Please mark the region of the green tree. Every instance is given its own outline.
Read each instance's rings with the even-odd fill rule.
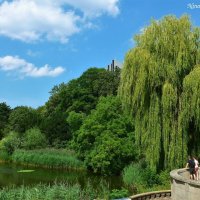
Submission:
[[[11,110],[10,106],[9,106],[4,102],[2,103],[0,103],[0,140],[3,136],[4,128],[5,128],[8,122],[8,119],[11,112]]]
[[[145,29],[143,33],[135,37],[136,46],[127,53],[121,79],[120,88],[120,96],[124,107],[133,117],[135,124],[135,134],[137,146],[146,156],[146,158],[152,169],[156,169],[180,167],[185,163],[186,155],[191,152],[200,153],[199,149],[200,135],[200,114],[200,107],[200,33],[199,29],[192,26],[188,17],[184,16],[179,19],[173,16],[168,16],[159,21],[152,21],[151,25]]]
[[[47,146],[47,141],[45,135],[42,133],[41,133],[40,129],[36,128],[30,128],[32,129],[28,129],[25,133],[23,138],[22,147],[29,150],[32,149],[36,149],[43,148]]]
[[[85,118],[85,114],[83,113],[77,113],[73,111],[71,111],[68,115],[67,119],[67,123],[69,124],[70,131],[73,133],[77,131],[77,129],[78,131],[83,122]]]
[[[87,167],[92,169],[95,172],[105,174],[119,173],[125,165],[129,163],[130,161],[135,160],[136,152],[134,148],[134,128],[133,124],[128,116],[124,113],[123,113],[121,104],[118,98],[113,96],[106,97],[102,97],[97,105],[96,110],[93,110],[91,114],[87,116],[79,130],[75,133],[73,138],[74,146],[80,157],[85,160]]]
[[[59,144],[59,141],[70,140],[72,133],[80,127],[80,123],[76,128],[75,125],[83,117],[80,115],[88,115],[92,109],[94,109],[97,103],[100,96],[104,96],[113,94],[117,94],[117,90],[119,83],[120,74],[120,70],[116,70],[115,72],[111,72],[104,69],[94,68],[90,68],[82,74],[79,78],[71,80],[67,84],[63,83],[57,86],[54,86],[50,93],[51,95],[48,101],[44,107],[38,109],[41,116],[41,128],[52,145],[56,140]]]
[[[38,115],[37,111],[29,107],[25,106],[20,106],[15,108],[14,108],[11,113],[9,117],[8,124],[8,130],[17,132],[21,134],[22,134],[27,130],[38,125]]]
[[[12,132],[8,132],[10,133],[0,141],[0,149],[1,153],[4,152],[9,155],[11,155],[14,151],[16,149],[20,147],[21,145],[21,141],[18,133],[16,132],[10,131]]]
[[[61,112],[61,111],[56,110],[49,114],[45,114],[42,116],[42,120],[40,124],[40,128],[41,130],[45,135],[50,145],[58,145],[62,143],[64,143],[71,138],[68,125],[66,121],[67,116],[65,112]]]
[[[81,112],[89,114],[90,110],[95,108],[96,105],[100,96],[115,95],[117,94],[117,90],[119,83],[120,75],[120,71],[119,69],[114,72],[107,71],[106,69],[96,68],[90,68],[82,74],[79,78],[71,80],[69,83],[65,84],[63,83],[58,86],[55,86],[50,93],[51,95],[48,102],[46,104],[46,108],[48,113],[52,112],[56,109],[64,112],[67,111],[67,113],[74,111],[78,113]]]

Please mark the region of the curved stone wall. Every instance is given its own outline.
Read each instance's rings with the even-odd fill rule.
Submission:
[[[174,170],[170,172],[171,180],[171,196],[172,200],[199,200],[200,198],[200,183],[199,181],[191,180],[189,178],[189,172],[188,170],[184,168],[185,169],[180,169]]]
[[[140,194],[136,195],[130,197],[131,200],[148,200],[152,199],[153,200],[153,199],[162,200],[170,200],[171,198],[170,199],[171,195],[171,191],[169,190],[165,190],[161,191],[157,191],[145,193]]]

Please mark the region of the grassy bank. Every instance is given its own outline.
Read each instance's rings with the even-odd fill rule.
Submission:
[[[11,157],[11,161],[15,163],[22,164],[24,164],[38,166],[50,168],[56,168],[71,169],[80,170],[85,169],[83,162],[77,159],[73,152],[65,150],[49,149],[41,149],[39,150],[15,150],[12,155]]]
[[[127,188],[135,193],[140,193],[153,191],[162,190],[166,190],[170,189],[170,179],[169,172],[167,171],[163,171],[159,173],[155,173],[157,172],[151,170],[148,166],[146,166],[142,163],[138,163],[136,164],[132,164],[128,166],[124,169],[122,174],[123,180]]]
[[[95,200],[93,199],[99,200],[97,199],[109,200],[117,198],[127,197],[128,195],[127,190],[123,189],[119,190],[115,190],[109,191],[108,187],[107,187],[102,183],[100,181],[98,189],[94,189],[90,183],[88,182],[87,186],[82,189],[79,184],[73,185],[71,185],[63,183],[57,184],[56,182],[53,186],[41,184],[30,187],[26,186],[16,187],[11,187],[3,188],[0,192],[0,199],[5,200],[15,199],[16,200],[80,200],[78,199],[87,200]]]
[[[62,183],[60,184],[56,184],[56,182],[53,186],[47,185],[42,185],[42,184],[31,187],[24,187],[26,186],[7,188],[3,188],[0,192],[0,199],[7,200],[13,199],[18,200],[62,200],[79,200],[77,199],[91,200],[99,198],[100,199],[109,199],[109,191],[101,187],[98,191],[93,189],[90,184],[84,189],[80,189],[82,188],[78,185],[73,185],[73,186]]]

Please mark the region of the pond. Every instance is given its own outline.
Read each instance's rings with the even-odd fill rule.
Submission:
[[[118,189],[122,187],[123,186],[122,179],[120,176],[105,177],[96,175],[88,172],[81,171],[77,171],[59,170],[53,169],[37,168],[28,166],[16,165],[14,164],[0,163],[0,187],[10,186],[14,185],[18,186],[23,185],[32,185],[41,183],[52,184],[56,181],[57,183],[59,182],[63,182],[71,184],[75,184],[77,183],[84,187],[88,182],[89,181],[94,187],[98,187],[99,183],[102,181],[107,184],[109,185],[110,189],[114,189],[114,188]],[[20,170],[30,170],[30,172],[20,172]]]

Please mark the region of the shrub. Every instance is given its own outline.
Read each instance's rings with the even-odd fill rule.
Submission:
[[[170,185],[169,172],[165,171],[164,171],[159,174],[149,168],[149,166],[146,166],[142,164],[142,162],[136,164],[134,163],[126,167],[123,171],[123,181],[126,185],[129,188],[135,191],[136,192],[142,192],[156,190],[157,188],[160,189],[169,189]]]
[[[6,154],[11,155],[14,151],[15,149],[19,148],[21,143],[18,133],[16,132],[11,131],[9,134],[0,141],[0,150],[5,152],[5,154],[8,153]]]
[[[44,134],[41,133],[40,129],[36,128],[32,128],[30,129],[25,132],[25,135],[23,139],[22,146],[23,148],[28,149],[42,148],[47,146],[46,138]]]
[[[110,199],[114,199],[119,198],[127,197],[129,193],[128,190],[123,188],[124,189],[114,189],[110,192],[109,197]]]
[[[133,190],[137,190],[135,189],[140,185],[144,184],[143,177],[141,175],[142,171],[139,164],[130,164],[130,165],[126,167],[123,171],[122,178],[123,176],[123,181],[125,184],[126,185]]]

